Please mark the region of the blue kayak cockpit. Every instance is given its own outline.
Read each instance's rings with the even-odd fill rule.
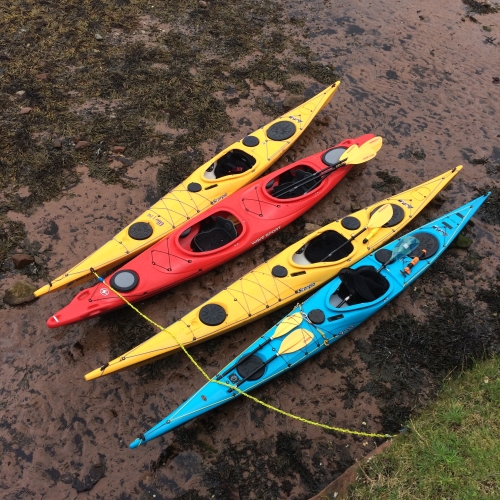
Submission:
[[[335,308],[339,308],[351,306],[364,303],[374,302],[385,294],[390,289],[390,283],[385,277],[372,266],[362,266],[356,269],[347,268],[340,271],[339,276],[341,283],[335,292],[330,297],[330,305]]]

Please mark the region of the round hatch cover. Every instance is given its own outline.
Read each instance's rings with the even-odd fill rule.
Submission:
[[[148,238],[153,234],[153,230],[150,224],[146,222],[136,222],[131,225],[128,230],[128,235],[132,238],[136,240],[143,240]]]
[[[242,144],[248,147],[254,147],[258,145],[259,144],[259,140],[257,137],[253,136],[247,136],[243,139]]]
[[[392,253],[390,250],[384,249],[380,249],[374,255],[377,261],[383,264],[387,263],[390,260]]]
[[[126,292],[130,291],[136,287],[139,281],[139,276],[135,271],[131,270],[124,270],[118,272],[111,277],[110,283],[111,287],[116,290],[120,292]]]
[[[287,276],[288,272],[286,268],[280,265],[277,265],[272,268],[272,275],[279,278],[283,278]]]
[[[348,216],[344,218],[343,218],[341,222],[342,226],[346,229],[351,230],[355,230],[359,228],[361,224],[360,223],[359,219],[355,218],[357,217]]]
[[[333,148],[323,154],[322,159],[323,163],[324,163],[329,166],[330,166],[334,165],[338,163],[340,158],[342,155],[346,150],[346,148]]]
[[[256,380],[262,377],[264,373],[265,369],[264,363],[261,358],[255,355],[252,355],[245,358],[237,365],[236,369],[239,375],[244,378],[253,373],[247,380]]]
[[[282,141],[287,139],[293,136],[296,130],[295,124],[289,121],[281,121],[273,124],[267,131],[267,137],[272,140],[277,141]]]
[[[193,182],[188,185],[188,191],[193,192],[198,192],[202,190],[202,186],[199,183]]]
[[[226,318],[227,314],[223,307],[217,304],[207,304],[200,309],[199,313],[199,317],[201,321],[205,324],[209,326],[216,326],[222,324]]]
[[[324,322],[325,320],[325,315],[322,310],[318,309],[313,309],[308,313],[308,317],[311,322],[315,324],[320,324]]]
[[[385,228],[392,227],[400,223],[403,219],[405,214],[403,209],[399,205],[395,204],[390,204],[393,209],[393,214],[391,218],[383,227]],[[375,211],[379,209],[382,205],[380,205],[375,209],[371,212],[370,217],[375,213]]]
[[[416,257],[420,257],[421,260],[427,259],[433,256],[438,250],[440,245],[437,238],[433,234],[425,232],[420,232],[412,235],[419,240],[419,245],[410,255],[411,258]],[[426,250],[426,254],[423,258],[421,254],[424,249]]]

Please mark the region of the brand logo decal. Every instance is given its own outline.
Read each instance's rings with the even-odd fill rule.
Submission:
[[[446,231],[443,229],[435,225],[431,227],[436,230],[438,232],[444,236],[446,236],[448,235]]]
[[[412,205],[403,200],[399,199],[398,201],[403,205],[410,209],[414,208],[413,207]]]
[[[314,287],[315,285],[315,283],[312,283],[304,287],[300,288],[295,292],[297,293],[301,293],[305,291]]]
[[[288,118],[292,120],[299,122],[297,123],[302,123],[302,120],[292,115],[291,114]]]
[[[109,295],[109,289],[105,288],[101,288],[100,290],[100,294],[105,297]]]
[[[278,226],[270,231],[264,235],[255,240],[251,243],[252,245],[256,244],[260,242],[271,235],[280,230],[281,226]]]
[[[212,201],[212,204],[214,204],[220,201],[227,196],[227,193],[226,193],[222,195]]]

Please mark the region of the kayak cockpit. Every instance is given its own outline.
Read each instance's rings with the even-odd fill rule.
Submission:
[[[242,225],[233,215],[225,211],[220,211],[204,219],[190,227],[181,233],[179,237],[179,243],[185,250],[193,252],[206,252],[218,249],[234,241],[242,233]]]
[[[245,172],[251,169],[256,164],[256,159],[242,150],[234,149],[225,154],[211,164],[209,168],[205,171],[204,176],[207,179],[212,180],[224,177],[237,175]]]
[[[319,174],[312,168],[305,165],[300,165],[282,173],[268,182],[265,187],[268,194],[274,198],[283,199],[289,199],[304,195],[312,190],[320,184],[322,180]]]
[[[336,231],[332,230],[328,230],[323,232],[308,242],[293,255],[292,259],[294,263],[302,266],[314,264],[322,262],[333,262],[341,260],[348,256],[354,249],[353,245],[343,235]]]
[[[374,302],[381,297],[389,290],[390,286],[389,281],[372,266],[363,266],[356,269],[347,268],[340,271],[339,276],[341,283],[335,292],[330,297],[330,305],[335,308],[340,308],[347,307],[359,304]]]

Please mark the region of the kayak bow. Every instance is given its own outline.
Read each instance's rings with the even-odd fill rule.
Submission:
[[[102,274],[129,260],[155,243],[192,218],[260,176],[270,166],[281,157],[300,136],[313,119],[330,101],[341,82],[336,82],[309,100],[225,149],[196,170],[182,183],[168,193],[150,208],[101,247],[74,267],[34,292],[36,297],[61,289],[79,285],[93,278],[92,269]]]
[[[463,166],[459,166],[422,184],[383,200],[342,219],[334,222],[312,233],[253,270],[164,330],[126,353],[87,374],[85,378],[90,380],[128,368],[141,366],[177,351],[179,346],[174,337],[187,346],[194,345],[249,323],[301,297],[330,280],[343,268],[351,265],[385,243],[408,223],[458,174]],[[346,245],[350,237],[369,225],[377,211],[388,203],[394,212],[390,220],[382,226],[368,243],[361,242],[365,232]],[[323,261],[332,250],[336,250],[328,261]]]
[[[248,392],[305,361],[326,348],[365,321],[398,295],[429,267],[446,249],[486,199],[487,194],[427,224],[366,257],[350,268],[345,269],[335,279],[293,310],[288,317],[281,321],[245,350],[216,376],[162,421],[131,443],[130,448],[134,448],[164,434],[213,409],[241,395],[232,388],[237,387],[244,392]],[[406,238],[416,238],[419,246],[409,246],[409,255],[394,249]],[[293,328],[286,327],[287,335],[278,339],[274,332],[291,317],[301,319],[291,323]],[[410,262],[414,262],[410,272],[405,271]],[[219,380],[227,385],[215,383]]]

